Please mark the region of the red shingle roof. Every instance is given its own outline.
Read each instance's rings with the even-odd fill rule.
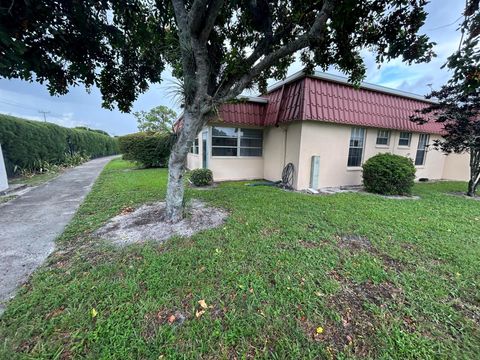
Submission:
[[[443,125],[432,121],[424,125],[419,125],[410,121],[409,117],[415,114],[415,110],[428,106],[431,102],[419,96],[373,85],[363,84],[358,90],[341,78],[328,75],[318,75],[313,77],[299,76],[295,79],[288,80],[275,87],[263,97],[268,99],[268,103],[252,102],[225,104],[220,107],[219,116],[225,123],[236,125],[269,126],[296,121],[309,120],[369,127],[442,134]]]

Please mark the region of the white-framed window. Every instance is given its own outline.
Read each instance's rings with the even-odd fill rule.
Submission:
[[[199,154],[199,142],[198,137],[197,137],[192,144],[191,148],[190,149],[190,153],[195,154]]]
[[[349,146],[349,151],[347,165],[349,167],[357,167],[361,166],[362,161],[364,144],[365,140],[365,128],[351,128],[351,136]]]
[[[377,145],[389,145],[390,137],[390,131],[386,130],[378,130],[376,142]]]
[[[398,145],[400,146],[404,146],[408,147],[410,146],[412,134],[409,132],[400,132],[399,140]]]
[[[427,134],[421,134],[419,135],[419,139],[415,160],[415,165],[417,166],[421,166],[425,164],[426,155],[429,139],[429,135]]]
[[[211,145],[212,156],[234,156],[257,157],[261,157],[263,149],[263,130],[259,129],[232,128],[226,127],[212,127],[212,147]]]

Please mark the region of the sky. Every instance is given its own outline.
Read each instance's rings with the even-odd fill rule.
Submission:
[[[41,121],[46,120],[66,127],[85,126],[106,131],[112,135],[123,135],[137,131],[136,121],[133,115],[122,113],[117,110],[108,110],[101,107],[101,96],[99,90],[94,87],[88,94],[82,86],[73,87],[67,95],[51,97],[44,84],[34,83],[13,79],[0,79],[0,113]],[[421,31],[429,36],[431,41],[437,42],[434,50],[437,55],[430,63],[406,65],[398,58],[379,66],[375,62],[374,56],[366,51],[362,52],[367,69],[366,82],[424,95],[430,92],[431,88],[437,89],[449,79],[450,73],[445,69],[440,69],[446,60],[459,46],[460,34],[457,30],[462,18],[461,14],[465,4],[464,0],[432,0],[427,6],[428,17]],[[139,96],[133,105],[133,111],[148,110],[159,105],[166,105],[180,113],[178,103],[171,92],[175,82],[167,69],[162,75],[164,81],[159,84],[153,84],[147,92]],[[289,69],[288,76],[302,69],[302,64],[296,61]],[[328,69],[330,73],[343,75],[334,69]]]

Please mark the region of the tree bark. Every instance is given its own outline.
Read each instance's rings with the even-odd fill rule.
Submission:
[[[166,199],[166,221],[173,223],[179,222],[183,217],[183,210],[184,184],[183,177],[185,169],[185,163],[190,146],[200,131],[203,125],[203,120],[202,115],[189,111],[185,111],[183,116],[182,127],[172,148],[169,160],[168,179]]]
[[[476,194],[476,190],[480,181],[480,151],[471,148],[470,153],[470,179],[468,185],[467,196],[474,197]]]

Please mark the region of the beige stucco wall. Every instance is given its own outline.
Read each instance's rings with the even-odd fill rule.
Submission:
[[[302,123],[301,136],[301,145],[299,159],[297,189],[307,189],[310,185],[311,158],[314,154],[320,156],[319,187],[326,187],[348,185],[360,185],[362,181],[362,174],[361,167],[355,168],[348,168],[347,163],[351,130],[350,126],[307,121]],[[410,147],[398,147],[399,131],[391,131],[390,142],[388,146],[376,146],[376,141],[378,129],[366,128],[365,142],[363,156],[363,162],[376,154],[387,152],[409,157],[414,159],[419,141],[419,134],[413,132]],[[431,150],[427,152],[425,166],[417,166],[417,178],[442,179],[443,175],[444,164],[446,157],[442,152]],[[437,136],[430,135],[430,144]]]
[[[443,171],[442,178],[447,180],[451,180],[468,181],[470,176],[470,172],[469,163],[470,159],[468,153],[464,153],[462,154],[452,154],[448,155],[446,159],[445,164]]]
[[[213,157],[208,153],[208,168],[212,170],[215,181],[263,179],[274,181],[280,180],[284,166],[290,162],[295,165],[294,187],[299,190],[310,187],[311,157],[315,155],[320,157],[320,168],[318,182],[320,188],[347,185],[360,185],[362,181],[362,174],[361,167],[353,168],[347,167],[351,126],[317,122],[313,121],[304,121],[264,129],[263,152],[263,157]],[[427,152],[425,166],[417,166],[416,178],[463,180],[468,180],[468,155],[446,155],[439,151],[432,149]],[[366,132],[363,156],[363,162],[369,158],[379,153],[389,152],[414,159],[416,154],[419,138],[419,133],[413,133],[410,147],[398,146],[400,131],[391,131],[389,146],[376,145],[378,129],[372,128],[365,128]],[[188,154],[187,161],[187,169],[202,168],[202,141],[199,140],[199,154]],[[432,144],[438,135],[430,135],[429,143]],[[209,137],[211,132],[209,128]]]
[[[270,127],[265,129],[264,134],[264,178],[268,180],[275,181],[281,180],[282,172],[287,163],[291,163],[295,166],[294,181],[294,186],[297,186],[298,178],[298,173],[302,127],[301,122],[275,127]]]

